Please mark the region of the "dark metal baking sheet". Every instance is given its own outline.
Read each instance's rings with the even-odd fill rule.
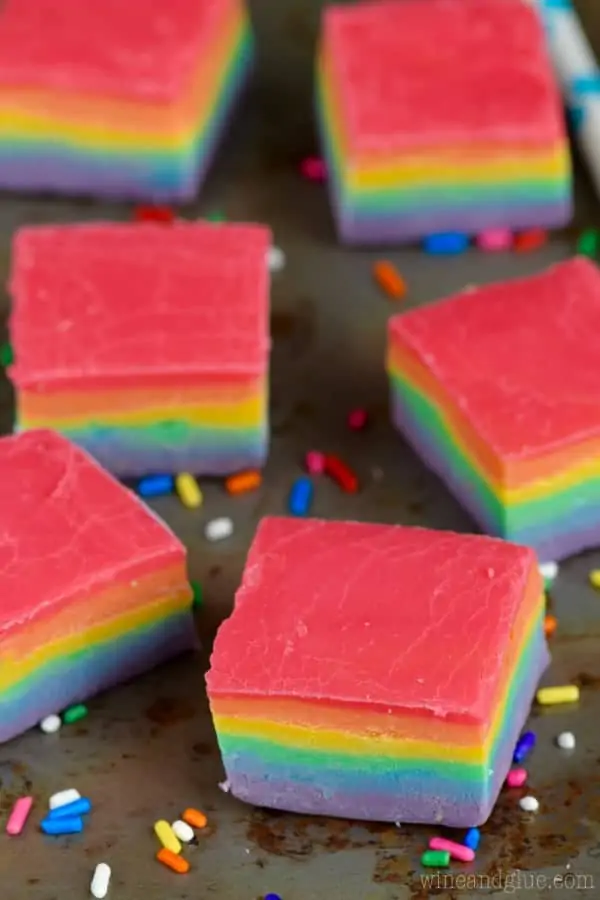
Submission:
[[[566,562],[552,593],[552,607],[561,624],[553,645],[552,682],[578,679],[583,691],[578,709],[554,709],[532,719],[539,743],[530,763],[531,788],[542,804],[537,816],[521,814],[514,794],[504,793],[483,834],[481,849],[473,866],[453,866],[454,882],[422,883],[419,857],[432,830],[278,814],[246,807],[218,789],[223,776],[202,686],[207,654],[182,659],[90,702],[90,717],[52,737],[33,731],[0,748],[0,816],[4,819],[16,796],[32,792],[37,804],[33,819],[19,840],[0,835],[0,900],[55,900],[87,896],[92,869],[101,860],[114,868],[110,898],[123,900],[253,900],[272,890],[286,900],[415,900],[435,895],[474,898],[497,892],[539,900],[551,889],[573,896],[600,897],[600,597],[587,583],[587,570],[600,564],[600,551]],[[323,188],[301,180],[296,163],[314,148],[311,108],[312,52],[321,3],[310,0],[256,0],[251,5],[258,33],[259,59],[255,82],[200,201],[186,215],[222,210],[228,218],[269,222],[287,257],[286,269],[273,278],[272,451],[262,491],[234,500],[217,483],[205,485],[205,505],[189,513],[171,498],[154,503],[189,547],[191,575],[204,585],[205,602],[196,619],[206,649],[229,610],[249,542],[258,519],[266,513],[286,511],[286,495],[307,448],[338,451],[358,470],[364,487],[356,497],[343,495],[331,484],[319,483],[313,512],[317,515],[470,530],[470,520],[393,432],[388,422],[386,382],[382,367],[386,318],[396,309],[373,285],[370,267],[378,252],[343,250],[335,244]],[[411,288],[407,305],[419,304],[465,285],[539,270],[573,251],[573,230],[533,255],[482,256],[474,251],[455,259],[428,258],[414,248],[385,253],[397,263]],[[130,216],[129,208],[95,203],[3,197],[0,202],[0,279],[6,281],[11,233],[21,224]],[[187,804],[204,809],[211,825],[189,853],[193,871],[177,877],[154,862],[153,822],[160,817],[174,819]],[[70,785],[91,798],[95,806],[84,835],[66,839],[44,838],[36,827],[48,795]],[[585,174],[579,175],[577,188],[579,225],[598,223],[598,208]],[[235,536],[219,545],[203,538],[203,523],[223,513],[235,520]],[[373,422],[369,432],[354,434],[345,429],[345,411],[360,404],[370,409]],[[579,3],[594,41],[600,30],[600,3]],[[576,733],[577,749],[567,755],[554,747],[553,738],[565,728]],[[5,381],[0,389],[4,431],[10,428],[12,396]]]

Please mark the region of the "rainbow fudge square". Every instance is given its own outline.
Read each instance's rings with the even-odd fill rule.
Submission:
[[[0,9],[0,187],[6,189],[174,202],[192,200],[204,178],[241,88],[246,82],[252,58],[252,38],[244,0],[82,0],[5,0]]]
[[[470,235],[497,228],[559,227],[568,222],[572,212],[570,156],[561,102],[546,49],[543,27],[537,11],[525,0],[384,0],[353,5],[334,5],[325,9],[317,63],[317,111],[323,147],[330,174],[329,183],[333,212],[340,240],[353,244],[390,243],[414,240],[437,233],[456,232]]]
[[[510,765],[517,736],[526,719],[538,680],[549,660],[543,629],[544,609],[541,580],[533,551],[500,540],[397,526],[267,517],[259,526],[248,557],[232,615],[218,630],[207,678],[209,701],[231,793],[249,803],[295,812],[373,820],[475,826],[487,820]]]
[[[389,322],[387,365],[391,387],[392,417],[399,430],[429,467],[437,473],[485,532],[533,547],[542,561],[557,560],[600,543],[600,270],[583,256],[556,265],[540,274],[477,288],[393,318]]]
[[[192,611],[192,593],[186,574],[186,550],[177,538],[135,495],[117,482],[83,451],[55,432],[42,430],[0,438],[0,529],[3,536],[0,560],[0,742],[10,740],[45,717],[141,673],[180,652],[197,647]]]
[[[220,475],[263,465],[268,449],[269,276],[266,259],[270,243],[270,232],[261,226],[178,222],[168,227],[157,224],[97,224],[22,228],[15,237],[10,289],[13,303],[9,328],[16,361],[9,371],[16,394],[16,430],[52,428],[68,436],[119,477],[181,472]]]

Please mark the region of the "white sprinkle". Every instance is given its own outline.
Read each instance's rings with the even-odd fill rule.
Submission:
[[[281,271],[285,266],[286,258],[285,260],[285,255],[281,249],[275,246],[271,246],[268,251],[267,258],[270,271],[275,272]]]
[[[205,527],[205,535],[208,540],[215,541],[224,539],[230,536],[233,532],[233,521],[228,517],[221,517],[210,521]]]
[[[229,780],[224,780],[226,781],[220,782],[218,784],[219,789],[225,793],[229,793],[230,791],[230,784]]]
[[[570,732],[564,732],[559,734],[557,738],[557,743],[560,748],[567,750],[571,750],[575,748],[576,744],[575,736]]]
[[[55,733],[60,729],[62,724],[60,716],[52,714],[43,719],[39,724],[40,729],[47,734]]]
[[[56,809],[67,804],[75,801],[81,798],[80,793],[75,789],[67,789],[56,793],[49,798],[49,805],[50,809]]]
[[[111,868],[105,863],[99,863],[96,867],[91,883],[90,890],[93,897],[102,900],[107,896],[111,877]]]
[[[541,576],[545,579],[550,580],[554,580],[558,574],[559,568],[557,562],[548,562],[539,564],[539,569]]]
[[[190,825],[181,820],[177,820],[172,823],[172,829],[176,837],[183,843],[190,843],[194,838],[194,831]]]
[[[536,812],[539,808],[539,803],[537,799],[530,795],[528,795],[523,797],[519,800],[519,804],[522,809],[527,812]]]
[[[402,824],[401,821],[398,820],[394,822],[396,828],[401,828]]]

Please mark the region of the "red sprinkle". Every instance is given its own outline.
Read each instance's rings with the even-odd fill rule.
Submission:
[[[310,180],[317,181],[324,181],[327,175],[326,166],[323,160],[317,157],[310,157],[303,160],[301,164],[301,172],[304,177]]]
[[[542,247],[548,241],[548,233],[541,229],[533,229],[516,234],[513,241],[513,247],[516,252],[528,252],[536,250]]]
[[[348,426],[353,430],[361,430],[366,427],[368,420],[368,415],[365,409],[358,408],[351,411],[348,416]]]
[[[136,207],[134,211],[134,217],[137,222],[153,222],[165,224],[171,224],[175,218],[175,214],[171,208],[164,206],[155,206],[148,205]]]
[[[325,473],[331,477],[339,486],[342,490],[348,493],[356,493],[358,490],[358,479],[355,473],[338,457],[328,453],[325,457]]]

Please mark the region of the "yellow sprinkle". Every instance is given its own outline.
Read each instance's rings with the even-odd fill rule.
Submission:
[[[183,505],[189,508],[197,508],[201,506],[203,501],[203,496],[200,488],[194,476],[188,473],[180,473],[175,480],[176,490]]]
[[[536,698],[538,703],[542,705],[552,705],[576,702],[579,700],[580,693],[578,685],[569,685],[541,688],[537,691]]]
[[[600,589],[600,569],[596,569],[589,572],[589,580],[592,586],[596,588]]]
[[[166,820],[160,820],[154,823],[154,830],[156,835],[164,848],[176,854],[181,853],[181,844],[175,835],[171,826]]]

